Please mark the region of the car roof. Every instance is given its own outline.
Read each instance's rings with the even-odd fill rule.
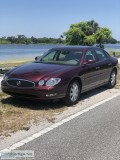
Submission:
[[[54,50],[55,49],[60,50],[58,49],[63,50],[79,50],[79,49],[83,50],[86,49],[84,50],[92,49],[96,49],[94,48],[101,49],[100,47],[88,46],[63,46],[59,47],[51,48]]]

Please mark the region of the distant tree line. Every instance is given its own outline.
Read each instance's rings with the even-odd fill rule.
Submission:
[[[0,44],[4,44],[8,43],[13,44],[34,44],[45,43],[57,44],[59,43],[64,44],[64,43],[68,45],[88,45],[90,46],[96,44],[96,43],[102,46],[102,44],[107,43],[115,44],[116,43],[120,43],[115,39],[112,37],[112,33],[108,28],[104,27],[100,27],[98,23],[93,20],[89,21],[83,21],[75,24],[71,24],[69,30],[65,32],[58,38],[49,38],[45,37],[41,38],[37,38],[32,36],[31,38],[28,38],[24,35],[18,35],[15,37],[16,36],[2,37],[0,39]]]
[[[49,38],[45,37],[41,38],[37,38],[32,36],[31,38],[28,38],[24,35],[17,35],[19,36],[14,37],[16,36],[2,37],[0,39],[0,43],[5,44],[5,43],[16,44],[32,44],[47,43],[57,44],[60,43],[64,43],[63,36],[62,35],[58,38]]]
[[[117,43],[117,40],[113,38],[111,34],[113,33],[108,29],[109,28],[103,27],[103,28],[99,26],[99,24],[93,20],[89,21],[83,21],[75,24],[71,24],[69,30],[64,33],[65,39],[65,43],[69,45],[88,45],[90,46],[95,44],[96,43],[100,45],[100,46],[104,46],[102,44],[106,43],[110,43],[114,44]]]

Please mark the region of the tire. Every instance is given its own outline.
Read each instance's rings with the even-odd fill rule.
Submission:
[[[67,91],[66,96],[63,100],[65,104],[67,104],[69,106],[76,104],[79,100],[81,87],[80,88],[80,83],[79,85],[78,81],[72,81],[68,87]]]
[[[109,81],[108,84],[108,88],[110,88],[110,89],[114,87],[116,84],[116,80],[117,74],[115,70],[113,70],[110,75]]]

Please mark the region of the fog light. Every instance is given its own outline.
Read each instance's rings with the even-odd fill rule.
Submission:
[[[55,96],[58,94],[56,93],[54,94],[46,94],[46,97],[50,97]]]

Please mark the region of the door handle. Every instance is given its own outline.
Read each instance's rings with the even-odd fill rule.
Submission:
[[[100,69],[100,67],[96,67],[96,70]]]
[[[111,66],[112,64],[113,63],[109,63],[108,66]]]

